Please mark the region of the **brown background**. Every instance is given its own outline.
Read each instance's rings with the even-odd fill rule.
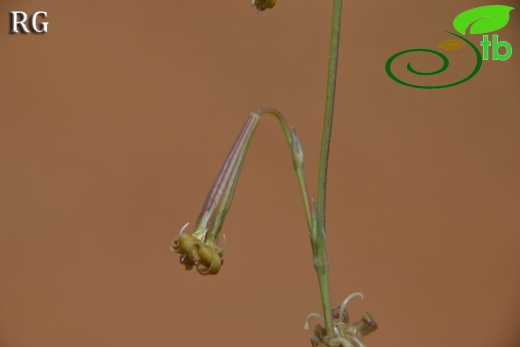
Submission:
[[[0,20],[0,347],[227,346],[310,346],[302,324],[307,313],[321,309],[303,211],[288,150],[275,119],[263,120],[254,138],[223,233],[227,236],[226,263],[217,277],[205,277],[184,270],[167,245],[185,222],[195,222],[209,187],[249,111],[262,106],[278,107],[297,128],[306,152],[306,167],[311,191],[315,191],[327,67],[331,1],[280,0],[274,9],[257,15],[246,0],[218,1],[0,1]],[[439,30],[452,30],[452,19],[462,11],[491,3],[484,1],[345,1],[335,122],[329,172],[328,231],[333,303],[337,306],[348,293],[361,290],[367,298],[350,306],[351,318],[357,320],[365,310],[374,316],[381,328],[365,340],[369,346],[518,346],[520,342],[520,246],[520,97],[520,9],[512,11],[509,25],[498,33],[514,47],[513,57],[505,62],[485,61],[477,77],[460,86],[432,91],[404,87],[390,80],[383,69],[387,58],[400,50],[418,47],[432,48],[450,37]],[[8,11],[48,11],[49,33],[44,35],[8,35]],[[451,82],[470,73],[474,60],[468,46],[448,54],[453,66],[436,81]],[[431,70],[440,66],[437,59],[417,54],[414,67]],[[518,1],[504,0],[503,4],[518,6]]]

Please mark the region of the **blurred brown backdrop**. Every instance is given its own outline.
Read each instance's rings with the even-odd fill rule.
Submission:
[[[307,156],[307,176],[314,193],[324,104],[331,1],[280,0],[274,9],[257,15],[247,0],[218,1],[1,1],[0,6],[0,330],[0,347],[227,346],[310,346],[307,333],[302,328],[305,315],[321,309],[299,190],[283,137],[274,119],[263,120],[252,143],[232,207],[223,230],[227,237],[226,262],[219,276],[207,278],[184,270],[167,247],[184,222],[195,222],[208,189],[248,112],[262,106],[278,107],[298,129]],[[439,30],[450,30],[453,18],[464,10],[491,3],[484,1],[456,1],[419,2],[411,0],[360,2],[345,0],[335,122],[329,171],[328,230],[333,302],[336,306],[350,292],[363,291],[367,300],[350,306],[352,320],[366,311],[372,313],[381,328],[365,340],[369,346],[519,346],[520,311],[520,162],[520,79],[520,8],[511,12],[510,24],[498,33],[513,46],[513,57],[505,62],[485,61],[479,75],[461,86],[435,91],[406,88],[392,81],[383,70],[386,59],[400,50],[418,47],[433,48],[448,37]],[[8,11],[48,11],[49,33],[42,35],[8,35]],[[470,72],[473,61],[468,48],[450,54],[453,66],[438,79],[448,83]],[[417,68],[435,69],[440,62],[417,54]],[[505,0],[501,4],[517,6],[517,1]]]

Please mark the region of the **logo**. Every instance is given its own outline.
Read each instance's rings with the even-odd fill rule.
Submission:
[[[47,12],[43,11],[38,11],[33,13],[30,17],[29,27],[27,27],[26,22],[28,20],[28,16],[26,12],[22,11],[10,11],[10,33],[13,34],[23,33],[24,34],[30,33],[39,34],[47,33],[48,29],[48,22],[40,22],[39,27],[37,22],[39,15],[43,18],[47,18]],[[17,30],[20,29],[20,31]]]
[[[466,77],[458,81],[452,83],[441,85],[419,85],[406,82],[397,77],[392,71],[391,66],[394,60],[402,55],[413,52],[423,52],[433,54],[441,58],[443,63],[442,67],[435,71],[427,72],[419,71],[413,68],[409,61],[407,65],[407,70],[415,75],[428,76],[440,74],[448,68],[449,64],[448,58],[442,53],[436,50],[421,48],[410,49],[401,51],[391,56],[387,61],[385,67],[386,72],[391,79],[398,83],[409,87],[425,89],[437,89],[455,86],[466,82],[475,76],[479,71],[482,65],[483,60],[493,60],[504,61],[509,59],[512,55],[512,46],[506,41],[499,41],[498,34],[493,34],[490,39],[488,33],[496,31],[506,26],[510,18],[509,14],[513,7],[502,5],[489,5],[471,9],[463,12],[456,16],[453,22],[453,27],[457,33],[449,31],[443,31],[454,38],[437,44],[437,48],[450,51],[461,49],[467,44],[474,52],[476,59],[475,65],[471,73]],[[479,35],[484,34],[480,43],[482,50],[482,55],[479,48],[472,43],[466,36],[467,30],[472,35]]]

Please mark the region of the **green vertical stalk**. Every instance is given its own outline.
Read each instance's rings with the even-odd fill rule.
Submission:
[[[327,86],[325,112],[322,136],[319,167],[318,186],[318,211],[325,225],[326,189],[328,161],[332,127],[335,98],[336,81],[340,33],[341,19],[342,0],[334,0],[333,7],[333,12],[331,38],[329,57],[329,62]]]
[[[325,112],[319,166],[318,180],[317,215],[321,223],[321,228],[325,229],[326,190],[328,162],[333,118],[338,57],[341,19],[342,0],[333,0],[333,10],[328,74]],[[315,258],[315,267],[319,280],[323,311],[325,320],[325,327],[328,336],[334,336],[331,302],[329,285],[328,266],[328,258],[326,250],[325,239],[322,244],[315,245],[323,249],[321,250],[318,262]]]

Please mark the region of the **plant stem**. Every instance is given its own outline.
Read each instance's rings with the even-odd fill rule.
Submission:
[[[319,167],[318,186],[318,195],[317,199],[318,205],[318,211],[325,226],[326,185],[327,181],[327,175],[328,161],[332,127],[334,106],[337,69],[341,16],[342,0],[334,0],[333,7],[333,12],[330,49],[326,98],[324,122],[323,128]]]
[[[319,166],[318,182],[317,215],[321,223],[321,227],[325,231],[326,188],[328,163],[333,117],[338,57],[341,19],[342,0],[333,0],[333,10],[328,74],[325,112]],[[328,258],[324,239],[322,244],[315,245],[323,249],[319,253],[321,258],[317,263],[315,259],[315,267],[319,280],[323,311],[325,320],[325,327],[328,336],[334,336],[332,313],[330,294],[328,272]]]
[[[332,313],[332,309],[331,305],[329,284],[328,269],[328,263],[320,262],[317,265],[315,262],[315,269],[317,273],[320,289],[322,304],[323,311],[324,315],[326,332],[328,336],[334,336],[333,322]],[[325,248],[325,250],[325,260],[327,257]]]

